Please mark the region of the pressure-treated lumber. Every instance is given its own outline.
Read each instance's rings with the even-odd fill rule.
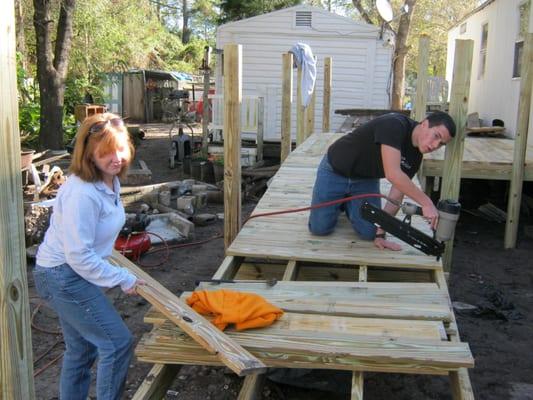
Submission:
[[[531,99],[533,80],[533,7],[530,6],[530,20],[528,32],[525,39],[522,59],[521,70],[520,91],[518,117],[514,148],[514,157],[513,168],[508,200],[507,217],[505,233],[504,245],[506,249],[515,248],[516,244],[523,185],[524,169],[525,164],[530,116]]]
[[[298,280],[305,281],[334,281],[340,284],[351,282],[358,279],[358,270],[349,265],[339,265],[335,266],[322,264],[312,265],[306,265],[300,262],[298,270]],[[368,279],[374,282],[431,282],[431,271],[421,271],[388,269],[376,267],[367,268],[368,272]],[[240,266],[235,278],[241,280],[275,279],[282,280],[286,264],[253,262],[243,262]]]
[[[329,132],[330,130],[331,101],[332,81],[332,57],[324,57],[324,82],[323,105],[322,130],[322,132]]]
[[[264,97],[259,97],[257,104],[257,136],[256,140],[257,154],[257,161],[259,162],[263,160],[264,150],[264,113],[265,115]]]
[[[2,185],[0,192],[0,362],[0,398],[14,400],[30,400],[35,398],[33,372],[31,333],[28,288],[27,284],[21,173],[20,154],[20,138],[18,126],[18,110],[17,89],[14,6],[13,1],[9,0],[3,4],[4,11],[0,15],[0,91],[0,119],[1,123],[0,146],[0,170]]]
[[[224,46],[224,126],[223,130],[224,134],[224,245],[226,250],[237,235],[241,227],[241,178],[240,174],[241,164],[241,142],[240,119],[240,111],[242,100],[242,45],[229,44]]]
[[[202,99],[203,103],[202,124],[202,155],[207,158],[208,154],[209,123],[210,109],[209,99],[210,79],[211,67],[210,69],[211,47],[205,45],[204,50],[204,56],[202,65],[203,73],[203,90]]]
[[[266,377],[263,373],[262,375],[251,375],[244,378],[243,384],[239,393],[237,400],[260,400],[262,397],[261,391]]]
[[[510,180],[512,176],[513,161],[514,153],[514,141],[502,138],[486,138],[466,137],[464,141],[464,151],[461,169],[461,178],[500,180]],[[437,176],[442,176],[444,160],[444,149],[442,148],[434,152],[425,155],[420,173],[425,176],[432,177]],[[533,143],[528,143],[526,151],[526,159],[524,162],[524,180],[529,181],[533,181]]]
[[[457,129],[456,136],[451,142],[446,145],[443,178],[442,182],[441,199],[447,199],[458,200],[459,194],[461,175],[461,168],[464,149],[465,132],[468,108],[473,50],[473,40],[456,40],[455,45],[454,65],[450,101],[450,114],[456,123]],[[452,262],[453,242],[453,238],[446,243],[445,252],[443,256],[443,265],[445,271],[450,271]]]
[[[260,399],[260,393],[264,383],[264,375],[252,375],[245,378],[243,385],[239,393],[238,400],[251,400]],[[289,261],[283,276],[283,280],[291,281],[296,277],[297,271],[297,263],[294,261]],[[279,328],[280,324],[276,322],[275,327]],[[285,318],[288,319],[287,314],[285,314]],[[257,379],[258,376],[262,379]]]
[[[305,109],[303,105],[302,94],[302,78],[303,74],[301,65],[297,69],[297,98],[296,113],[297,117],[296,132],[296,146],[302,144],[305,139]]]
[[[237,257],[230,256],[226,257],[221,265],[215,273],[211,279],[231,279],[236,274],[239,269],[243,259],[242,257]]]
[[[305,314],[290,312],[286,310],[282,317],[269,327],[252,331],[257,333],[279,335],[289,330],[309,333],[316,332],[328,333],[332,334],[336,332],[359,336],[385,338],[392,340],[405,339],[419,339],[425,341],[446,341],[447,338],[443,323],[439,321],[417,321],[387,318],[367,318],[335,316],[331,313],[323,314]],[[172,330],[174,325],[158,310],[153,307],[145,314],[144,321],[158,327],[164,326],[165,330]],[[226,332],[230,333],[235,330],[230,327]],[[176,326],[175,330],[180,330]]]
[[[450,372],[450,381],[452,389],[453,400],[474,400],[475,398],[468,371],[466,368],[460,368],[459,370]],[[443,271],[434,271],[434,276],[435,280],[441,289],[448,291],[447,280]],[[450,340],[453,342],[460,342],[460,338],[457,329],[454,329],[454,333],[450,334]],[[456,323],[454,315],[452,314],[453,321],[449,324],[455,328],[456,328]]]
[[[305,126],[305,138],[309,137],[310,135],[314,133],[315,119],[316,94],[316,83],[315,83],[309,104],[306,108],[305,119],[306,119]]]
[[[292,260],[288,262],[285,271],[283,275],[282,280],[287,281],[294,281],[296,278],[298,271],[298,266],[297,262]]]
[[[414,108],[414,119],[417,121],[422,121],[426,116],[427,92],[428,65],[429,59],[429,47],[430,41],[428,35],[422,34],[419,38],[417,73],[416,94]]]
[[[156,281],[145,272],[119,253],[113,250],[111,261],[125,268],[147,283],[146,285],[137,286],[137,293],[153,305],[174,323],[182,329],[204,348],[215,355],[229,368],[241,376],[266,372],[264,364],[226,336],[217,328],[196,312],[185,303]]]
[[[286,53],[282,55],[282,95],[281,118],[281,152],[280,161],[283,163],[291,151],[291,119],[292,103],[293,81],[293,53]]]
[[[446,292],[437,289],[434,285],[422,288],[420,284],[394,284],[367,282],[361,282],[340,286],[335,283],[327,283],[318,282],[313,285],[301,282],[277,282],[274,286],[270,286],[266,283],[239,282],[233,283],[221,283],[215,284],[201,283],[199,289],[208,290],[228,289],[259,294],[272,304],[287,311],[302,313],[326,313],[334,315],[387,318],[400,318],[451,321],[451,310]]]
[[[363,400],[364,386],[364,379],[363,372],[358,371],[353,373],[352,377],[351,396],[351,400]]]
[[[473,366],[473,360],[467,344],[441,341],[402,338],[395,340],[385,336],[363,336],[346,333],[285,330],[271,330],[266,335],[263,329],[239,332],[229,330],[227,335],[262,360],[268,367],[316,368],[392,372],[407,372],[425,374],[446,374],[450,371]],[[137,356],[140,360],[150,362],[220,365],[220,360],[207,352],[188,336],[180,332],[174,325],[169,324],[161,327],[144,336],[136,351]]]
[[[180,366],[173,364],[155,364],[150,371],[141,384],[132,398],[132,400],[157,400],[164,399],[168,388],[172,383],[180,368]]]
[[[377,252],[372,242],[361,240],[354,234],[353,229],[346,218],[340,217],[334,233],[327,236],[315,236],[310,233],[307,224],[309,211],[295,213],[254,218],[247,221],[226,253],[228,255],[261,257],[271,260],[278,259],[286,261],[293,259],[300,261],[334,263],[352,265],[382,266],[392,268],[428,270],[442,267],[434,257],[426,256],[419,251],[404,244],[402,250],[397,252]],[[326,148],[343,134],[315,133],[294,151],[280,168],[266,193],[258,204],[253,214],[307,206],[311,203],[311,196],[318,164]],[[427,223],[417,217],[412,219],[414,226],[430,234]],[[389,188],[383,181],[382,193],[388,192]]]

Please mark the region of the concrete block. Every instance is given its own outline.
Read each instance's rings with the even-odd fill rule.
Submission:
[[[189,215],[190,215],[194,214],[195,208],[195,204],[196,200],[195,196],[182,196],[177,199],[177,209],[184,212]]]
[[[205,192],[200,192],[202,193],[197,193],[194,195],[195,199],[194,204],[195,210],[198,210],[205,207],[207,204],[207,193]]]

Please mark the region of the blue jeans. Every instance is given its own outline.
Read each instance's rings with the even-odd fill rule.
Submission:
[[[313,190],[312,205],[348,197],[354,195],[371,193],[372,194],[379,194],[379,179],[367,178],[350,179],[336,173],[331,166],[326,154],[320,164],[317,171],[317,176]],[[342,209],[344,210],[355,232],[364,240],[373,240],[376,232],[376,226],[362,218],[360,214],[360,207],[365,200],[377,207],[381,208],[381,203],[379,198],[375,197],[370,197],[364,199],[356,200],[352,200],[345,203],[314,209],[311,210],[308,223],[310,232],[315,235],[327,235],[333,232]]]
[[[60,400],[87,400],[91,379],[90,370],[98,355],[97,379],[96,390],[98,400],[115,400],[121,398],[129,366],[133,353],[133,337],[117,312],[100,288],[84,279],[74,272],[67,263],[53,268],[47,268],[36,265],[33,274],[36,288],[41,298],[47,302],[58,314],[62,329],[66,348],[64,355],[60,381]]]

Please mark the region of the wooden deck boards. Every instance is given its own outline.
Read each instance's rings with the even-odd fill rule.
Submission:
[[[484,179],[510,180],[512,173],[512,169],[514,153],[514,140],[501,138],[481,138],[467,137],[465,140],[464,151],[461,174],[461,178]],[[421,171],[421,176],[442,176],[444,161],[444,147],[435,152],[425,155]],[[529,143],[527,148],[526,157],[526,162],[524,172],[524,180],[529,181],[533,181],[533,143]]]
[[[227,289],[258,294],[274,305],[286,311],[302,313],[385,318],[404,318],[414,320],[434,320],[450,322],[451,318],[451,309],[446,291],[442,291],[435,285],[364,282],[340,286],[335,282],[320,283],[296,282],[279,282],[272,286],[262,283],[237,283],[212,284],[202,283],[197,290],[210,290]]]
[[[440,264],[436,260],[405,244],[400,252],[377,251],[371,242],[360,240],[351,227],[347,218],[342,214],[334,232],[327,236],[315,236],[310,234],[307,227],[308,211],[297,213],[255,218],[246,222],[240,232],[227,251],[227,255],[242,256],[254,256],[271,259],[295,260],[356,265],[367,265],[393,267],[430,269],[439,268]],[[253,214],[309,206],[318,164],[329,145],[343,134],[315,134],[309,138],[294,152],[289,156],[275,176],[270,187],[258,204]],[[427,225],[421,218],[413,217],[413,225],[419,229],[428,231]],[[382,193],[388,193],[387,182],[382,180]]]

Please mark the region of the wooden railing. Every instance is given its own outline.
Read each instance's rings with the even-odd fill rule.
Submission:
[[[259,96],[251,95],[242,95],[241,118],[241,133],[257,133],[258,128],[259,106]],[[210,95],[209,97],[212,103],[212,121],[210,127],[213,130],[223,130],[224,103],[222,95]]]

